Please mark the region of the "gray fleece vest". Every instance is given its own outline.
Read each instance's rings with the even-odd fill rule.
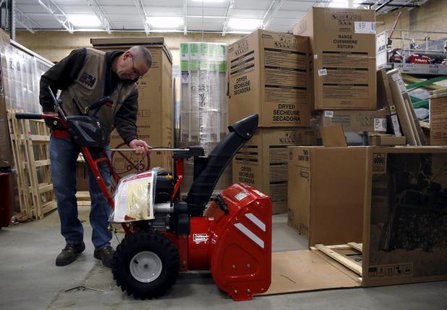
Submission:
[[[98,101],[104,97],[104,88],[106,72],[106,61],[105,52],[92,49],[87,49],[85,63],[74,82],[66,89],[61,92],[62,106],[67,115],[79,115],[84,113],[85,108]],[[114,119],[115,115],[131,92],[136,87],[134,83],[124,82],[120,81],[111,96],[113,104],[111,107],[105,105],[100,108],[96,116],[102,123],[103,127],[108,132],[108,138],[114,127]],[[88,115],[92,115],[95,111],[91,111]]]

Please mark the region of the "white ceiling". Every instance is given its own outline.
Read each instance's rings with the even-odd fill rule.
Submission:
[[[205,0],[201,1],[193,0],[14,0],[15,8],[14,12],[16,29],[26,29],[31,32],[47,30],[82,31],[83,29],[75,28],[67,19],[67,14],[96,14],[102,22],[102,30],[113,31],[142,31],[148,33],[158,31],[145,24],[145,17],[162,17],[175,16],[184,18],[185,26],[172,30],[176,32],[206,32],[229,33],[233,32],[227,25],[229,18],[243,18],[258,19],[263,21],[263,28],[272,31],[287,32],[292,30],[294,24],[314,5],[327,5],[328,0],[222,0],[216,3],[211,3]],[[409,5],[420,4],[427,1],[403,0],[364,0],[364,4],[374,9],[381,7],[379,13],[383,13],[397,8],[401,5]],[[358,0],[345,0],[348,4]]]

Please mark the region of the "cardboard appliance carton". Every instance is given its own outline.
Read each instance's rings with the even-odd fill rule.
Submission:
[[[430,96],[430,102],[429,106],[430,114],[430,145],[443,146],[447,145],[447,90],[436,92]]]
[[[350,241],[361,242],[362,236],[362,223],[365,179],[366,147],[358,147],[290,146],[288,150],[288,224],[309,237],[309,245],[314,245],[316,240],[320,240],[323,235],[325,243],[330,244],[344,243],[347,237]],[[325,229],[329,231],[339,229],[338,235],[326,233]],[[314,229],[314,225],[318,227],[323,229]]]
[[[241,149],[236,155],[232,163],[233,175],[233,182],[241,182],[246,183],[254,187],[260,191],[270,196],[273,206],[273,213],[282,213],[287,211],[287,188],[288,178],[287,171],[288,167],[287,160],[287,146],[294,145],[310,145],[315,143],[315,136],[312,130],[304,128],[260,128],[257,132]]]
[[[289,34],[258,30],[230,45],[228,49],[229,79],[229,124],[233,123],[249,115],[256,113],[260,115],[259,127],[289,127],[294,126],[309,127],[310,111],[308,92],[309,45],[308,38]]]
[[[320,203],[310,208],[310,250],[303,250],[273,253],[272,258],[272,283],[266,294],[364,286],[373,286],[447,280],[447,236],[445,225],[447,218],[446,196],[447,182],[447,147],[364,147],[365,160],[363,162],[364,184],[362,211],[360,217],[357,212],[352,216],[352,205],[344,204],[345,200],[342,193],[349,195],[346,190],[341,193],[333,190],[325,197],[326,189],[322,186],[314,187],[315,191],[321,190]],[[322,161],[312,164],[312,156],[303,152],[299,155],[311,157],[309,165],[328,171],[324,166],[329,160]],[[335,181],[345,182],[346,171],[339,174]],[[352,187],[351,193],[357,193],[360,188]],[[340,202],[336,206],[323,200]],[[355,242],[359,237],[359,230],[362,231],[360,242]],[[326,180],[332,175],[326,173]]]
[[[313,7],[294,27],[293,33],[297,35],[309,36],[313,63],[311,68],[313,79],[313,104],[315,109],[337,109],[376,110],[376,47],[375,14],[373,10]]]

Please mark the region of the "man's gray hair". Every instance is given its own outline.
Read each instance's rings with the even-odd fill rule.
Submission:
[[[150,51],[145,47],[140,45],[135,45],[137,46],[133,46],[129,49],[132,53],[134,55],[137,57],[143,57],[141,58],[145,60],[145,62],[149,69],[150,68],[152,64],[152,56]]]

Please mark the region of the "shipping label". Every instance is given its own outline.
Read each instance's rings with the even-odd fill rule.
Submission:
[[[354,32],[360,34],[376,34],[376,23],[374,22],[359,21],[355,21],[354,24]]]

